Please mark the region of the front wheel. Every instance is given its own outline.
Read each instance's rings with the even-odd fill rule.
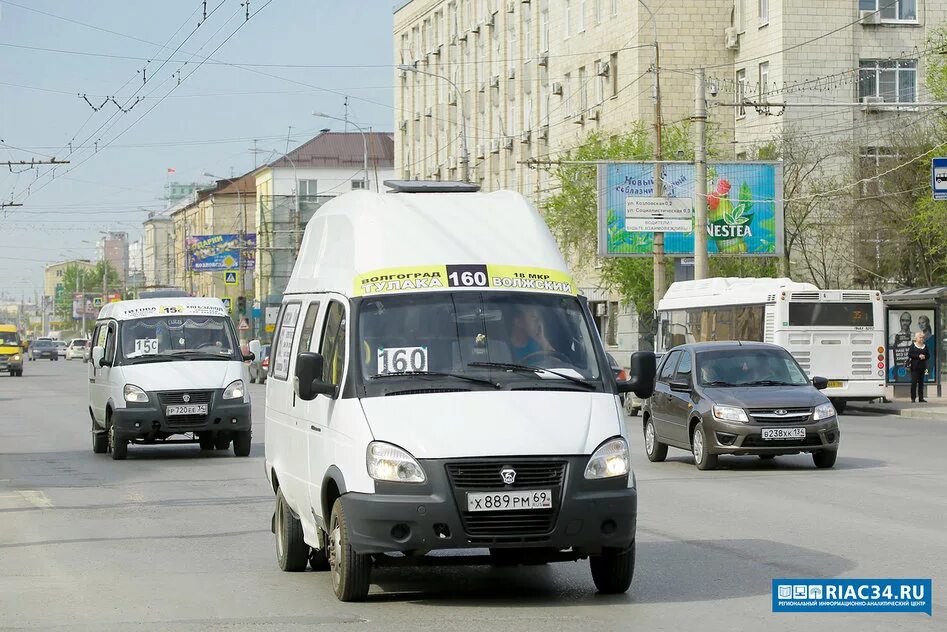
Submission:
[[[215,438],[212,433],[203,433],[199,435],[199,446],[202,451],[209,451],[215,449]]]
[[[837,458],[837,450],[823,450],[812,453],[812,456],[815,466],[822,469],[831,468],[835,465]]]
[[[700,470],[711,470],[717,468],[717,455],[711,454],[709,450],[709,444],[701,421],[694,428],[692,435],[692,449],[695,459],[695,465]]]
[[[293,514],[280,489],[276,495],[275,526],[278,564],[281,570],[288,572],[299,572],[305,570],[309,556],[309,547],[305,542],[301,522]]]
[[[236,457],[245,457],[249,455],[251,450],[251,431],[247,430],[234,433],[233,442],[233,450]]]
[[[601,555],[590,556],[590,568],[594,584],[599,592],[606,594],[618,594],[626,592],[630,586],[633,578],[635,563],[635,545],[634,540],[628,549],[616,551],[603,551]]]
[[[345,517],[342,499],[338,498],[334,503],[331,514],[328,543],[328,558],[334,593],[341,602],[363,601],[368,593],[370,582],[370,556],[366,554],[358,554],[352,549],[350,539],[350,529]]]
[[[109,421],[107,424],[109,428],[108,434],[112,460],[124,460],[127,458],[128,444],[128,439],[120,436],[117,436],[114,428]]]
[[[652,419],[649,417],[644,426],[644,436],[646,452],[649,461],[654,462],[663,462],[666,458],[668,450],[668,446],[658,441]]]
[[[836,413],[840,415],[844,413],[847,404],[847,400],[837,399],[832,399],[831,402],[836,411]]]
[[[226,450],[230,447],[231,441],[230,437],[225,435],[224,433],[218,433],[217,438],[216,436],[214,447],[218,450]]]

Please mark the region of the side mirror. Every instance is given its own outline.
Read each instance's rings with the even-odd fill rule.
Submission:
[[[818,390],[825,390],[828,386],[828,382],[827,378],[821,377],[813,377],[811,380],[812,385]]]
[[[261,357],[262,349],[261,344],[259,340],[251,340],[248,345],[249,353],[255,358]]]
[[[639,399],[646,399],[651,396],[654,390],[654,384],[656,373],[656,358],[654,352],[644,351],[632,353],[630,364],[630,375],[627,381],[618,385],[619,393],[633,392]]]
[[[678,392],[688,393],[692,391],[692,388],[688,381],[682,380],[673,380],[669,382],[669,387],[671,391]]]
[[[310,401],[320,394],[334,397],[336,393],[336,386],[322,381],[324,359],[322,355],[314,352],[305,352],[297,355],[294,380],[294,389],[298,397],[305,401]]]
[[[96,346],[92,348],[91,356],[94,366],[101,367],[106,366],[107,363],[104,362],[104,347],[100,346]]]

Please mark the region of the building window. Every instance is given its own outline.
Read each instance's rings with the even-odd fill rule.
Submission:
[[[769,22],[769,0],[758,0],[759,26],[766,26]]]
[[[64,273],[65,272],[61,269],[58,269],[56,272],[56,276],[58,277],[62,277]]]
[[[586,29],[586,0],[579,0],[578,5],[578,32],[584,32]]]
[[[859,96],[861,100],[870,97],[882,98],[886,103],[912,103],[917,101],[917,60],[861,60],[859,74]]]
[[[876,12],[880,11],[880,16],[883,21],[902,21],[917,22],[916,0],[859,0],[859,9],[862,11],[871,11]]]
[[[309,196],[317,196],[317,180],[298,180],[298,194],[300,197]]]
[[[573,113],[572,97],[571,74],[569,73],[565,73],[563,81],[563,93],[564,97],[563,110],[563,117],[567,118],[571,117]]]
[[[351,190],[357,190],[368,189],[368,183],[364,179],[351,180]]]
[[[586,67],[581,67],[578,71],[579,93],[579,113],[585,113],[588,109],[587,85],[588,85]]]
[[[759,81],[758,100],[765,103],[768,99],[769,69],[769,62],[764,62],[759,64]]]
[[[571,31],[571,24],[572,4],[571,0],[565,0],[564,15],[564,37],[566,38],[570,37]]]
[[[602,62],[597,59],[594,66],[596,70],[595,95],[595,104],[598,105],[604,102],[605,96],[605,88],[607,79],[607,75],[601,73],[600,71]]]
[[[597,25],[601,24],[603,19],[603,0],[593,0],[595,23]]]
[[[746,109],[743,104],[747,98],[747,83],[746,70],[742,69],[736,72],[736,91],[737,103],[740,104],[737,109],[737,117],[742,119],[746,114]]]
[[[540,11],[540,22],[539,26],[540,30],[540,52],[548,52],[549,48],[549,33],[550,27],[548,2],[544,2]]]
[[[614,17],[618,15],[619,1],[620,0],[611,0],[611,13]]]
[[[618,82],[618,53],[611,53],[609,61],[609,77],[611,81],[611,98],[617,97],[619,91]]]

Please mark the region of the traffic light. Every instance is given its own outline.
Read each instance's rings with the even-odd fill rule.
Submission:
[[[237,299],[237,314],[246,314],[246,296],[238,296]]]

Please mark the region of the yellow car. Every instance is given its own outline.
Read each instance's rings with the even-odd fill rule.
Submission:
[[[12,376],[22,376],[23,372],[23,352],[22,343],[16,328],[14,325],[10,325],[0,324],[0,372],[8,372]]]

